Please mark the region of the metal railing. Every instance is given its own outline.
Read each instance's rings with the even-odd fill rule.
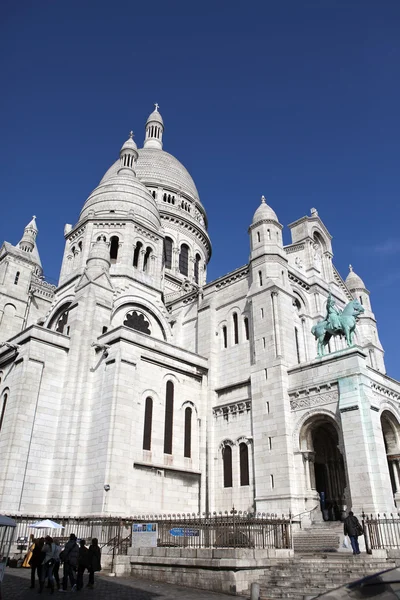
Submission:
[[[25,537],[28,541],[31,534],[40,537],[50,535],[63,543],[67,541],[71,533],[90,542],[95,536],[104,552],[115,554],[125,554],[132,543],[132,527],[134,523],[141,524],[149,523],[157,524],[157,547],[207,548],[225,548],[290,549],[292,542],[291,529],[294,517],[279,516],[275,514],[241,512],[233,509],[229,512],[194,514],[140,515],[127,518],[97,518],[93,517],[71,518],[54,515],[48,517],[65,527],[59,532],[55,530],[35,530],[29,527],[33,523],[39,519],[35,516],[11,516],[17,523],[14,539]]]
[[[291,519],[283,516],[279,517],[275,514],[255,513],[244,513],[233,510],[228,513],[212,513],[202,516],[193,514],[143,515],[134,519],[134,523],[157,523],[158,535],[157,545],[163,547],[196,548],[251,548],[264,549],[268,548],[285,549],[291,548]]]
[[[394,514],[392,513],[389,515],[385,513],[376,515],[368,515],[362,512],[362,523],[364,531],[365,541],[367,552],[370,553],[374,550],[379,549],[395,549],[400,548],[400,513]]]

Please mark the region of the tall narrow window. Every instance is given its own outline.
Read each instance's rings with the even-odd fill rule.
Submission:
[[[15,275],[14,284],[17,285],[19,280],[20,274],[20,273],[18,270]]]
[[[245,339],[248,340],[249,340],[249,322],[248,317],[244,317],[244,321],[245,335]]]
[[[232,451],[231,446],[225,445],[222,451],[223,455],[223,469],[224,483],[224,487],[232,487]]]
[[[257,241],[260,242],[260,232],[257,232]]]
[[[8,396],[7,392],[6,394],[5,392],[2,399],[3,400],[2,405],[1,413],[0,418],[0,432],[1,430],[4,418]]]
[[[182,244],[180,251],[179,260],[179,269],[180,273],[186,276],[188,276],[188,264],[189,252],[189,248],[186,244]]]
[[[260,271],[258,272],[259,280],[259,285],[262,286],[263,284],[262,271]]]
[[[226,348],[227,348],[227,327],[225,326],[222,327],[223,343],[223,347]]]
[[[174,393],[174,386],[172,382],[168,381],[166,385],[166,394],[165,415],[164,438],[164,454],[172,454],[172,448],[173,426],[173,415]]]
[[[149,262],[150,256],[152,251],[150,247],[147,247],[144,257],[143,270],[145,272],[147,272],[149,269]]]
[[[359,300],[361,305],[363,305],[363,300],[361,295],[359,298]]]
[[[199,254],[196,254],[194,268],[194,278],[196,283],[198,284],[199,282],[199,265],[201,258]]]
[[[164,241],[164,262],[165,268],[170,269],[172,268],[172,254],[173,242],[171,238],[167,237],[166,237]]]
[[[239,446],[240,462],[240,485],[243,486],[249,485],[249,467],[248,450],[248,446],[245,442],[241,442]]]
[[[239,343],[238,328],[238,318],[237,313],[234,313],[233,316],[234,335],[234,344],[238,344]]]
[[[134,267],[138,267],[140,252],[143,246],[143,245],[140,241],[136,243],[133,259],[133,265]]]
[[[115,264],[117,261],[119,245],[119,238],[116,236],[112,236],[110,239],[110,258],[111,264]]]
[[[192,416],[192,410],[189,406],[185,410],[185,417],[184,440],[184,457],[189,458],[191,457],[191,438]]]
[[[152,423],[153,401],[151,397],[146,397],[145,408],[144,425],[143,442],[143,449],[150,451],[151,449],[151,439]]]
[[[297,361],[299,365],[301,361],[300,358],[300,354],[299,341],[298,330],[296,326],[295,328],[295,338],[297,357]]]

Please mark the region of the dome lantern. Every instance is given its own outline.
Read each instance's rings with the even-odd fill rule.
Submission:
[[[136,177],[136,165],[138,157],[137,146],[133,139],[133,132],[131,131],[128,139],[123,145],[120,151],[120,167],[117,174],[132,174]]]
[[[149,116],[146,123],[146,131],[144,144],[144,148],[153,148],[161,150],[163,146],[162,139],[164,128],[163,120],[161,115],[158,110],[159,106],[156,102],[155,105],[155,109]]]
[[[36,237],[38,232],[36,221],[36,216],[33,216],[32,219],[25,228],[23,236],[21,240],[18,245],[19,245],[20,249],[26,252],[32,252],[35,246]]]

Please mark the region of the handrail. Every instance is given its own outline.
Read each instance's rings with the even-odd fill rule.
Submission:
[[[305,514],[313,512],[315,510],[320,507],[320,504],[318,502],[314,507],[306,511],[304,511],[298,514],[293,516],[291,515],[288,516],[292,523],[295,518]]]

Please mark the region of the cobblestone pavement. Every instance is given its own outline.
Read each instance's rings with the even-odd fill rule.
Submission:
[[[80,598],[96,600],[175,600],[183,599],[192,600],[227,600],[233,597],[229,595],[179,586],[129,578],[110,577],[106,574],[95,574],[95,588],[91,590],[85,588],[75,594],[70,591],[65,594],[55,592],[52,597],[49,590],[45,589],[40,597],[37,592],[38,587],[34,590],[29,589],[30,581],[30,569],[18,569],[7,569],[1,588],[2,600],[32,600],[37,598],[46,599],[51,597],[60,600],[64,598]],[[85,587],[87,582],[87,576],[85,573],[84,579]],[[244,600],[243,597],[234,596],[239,600]]]

